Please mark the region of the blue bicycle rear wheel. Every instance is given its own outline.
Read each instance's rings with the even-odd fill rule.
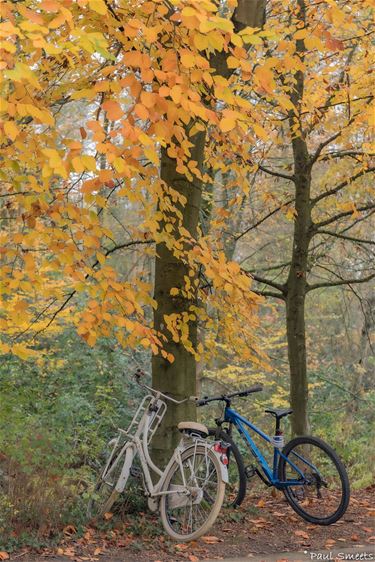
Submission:
[[[283,488],[284,495],[294,511],[304,519],[312,523],[322,525],[329,525],[339,520],[344,514],[348,506],[350,497],[350,489],[348,476],[344,465],[334,450],[322,440],[316,437],[308,436],[302,436],[291,440],[284,448],[282,452],[286,459],[280,456],[278,471],[280,481],[293,480],[296,484]]]

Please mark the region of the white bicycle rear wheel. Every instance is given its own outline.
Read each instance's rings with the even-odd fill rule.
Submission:
[[[174,462],[169,470],[164,483],[162,491],[176,490],[176,493],[162,495],[160,502],[160,512],[163,525],[169,536],[178,541],[189,541],[194,540],[206,533],[214,523],[220,511],[224,499],[225,485],[222,479],[220,462],[214,452],[202,445],[185,450],[182,454],[182,468],[178,462]]]

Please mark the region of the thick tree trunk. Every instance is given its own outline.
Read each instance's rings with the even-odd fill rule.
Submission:
[[[154,325],[157,330],[165,334],[169,341],[163,346],[166,351],[174,355],[174,362],[171,363],[160,355],[154,356],[152,360],[152,378],[153,386],[179,400],[196,394],[196,361],[194,355],[186,349],[182,343],[171,341],[171,335],[166,331],[164,316],[173,313],[177,314],[187,312],[192,302],[181,296],[170,296],[170,290],[175,287],[182,289],[185,285],[184,276],[188,275],[188,268],[182,261],[175,257],[172,251],[164,244],[158,244],[155,271],[154,297],[158,304],[157,308],[154,313]],[[196,237],[201,202],[202,186],[201,181],[195,177],[192,182],[176,171],[176,161],[168,156],[167,152],[163,148],[161,166],[161,178],[169,185],[186,197],[187,202],[183,210],[183,225],[190,233],[192,237]],[[168,403],[168,410],[160,429],[154,437],[152,445],[154,461],[162,466],[170,457],[179,437],[176,428],[179,421],[196,419],[196,408],[194,402],[187,402],[179,406]],[[192,138],[191,159],[197,161],[197,166],[201,171],[203,164],[205,137],[205,132],[200,132]],[[197,321],[191,321],[189,325],[189,339],[195,348],[197,340]]]
[[[191,301],[180,297],[171,297],[170,288],[184,286],[184,277],[187,273],[187,267],[163,244],[158,244],[155,271],[154,297],[158,304],[154,317],[154,327],[169,338],[164,348],[176,358],[172,365],[160,356],[154,356],[152,362],[153,387],[169,392],[178,400],[196,394],[196,359],[180,342],[176,343],[172,341],[164,326],[164,316],[172,313],[181,313],[188,310]],[[176,171],[176,161],[168,156],[167,151],[163,148],[161,163],[161,178],[169,185],[186,197],[187,203],[182,210],[184,227],[189,231],[192,237],[196,238],[202,197],[202,184],[196,177],[191,183],[187,178]],[[194,404],[190,402],[176,407],[169,404],[166,416],[152,443],[153,456],[156,463],[162,465],[168,460],[179,438],[175,425],[183,419],[192,420],[196,419],[196,409]],[[259,27],[263,24],[265,11],[265,0],[238,0],[237,7],[232,16],[235,32],[247,26]],[[190,139],[193,145],[190,149],[191,159],[196,161],[198,169],[202,172],[206,132],[200,132]],[[228,52],[217,52],[210,57],[210,66],[221,76],[228,78],[233,71],[227,67]],[[191,343],[195,346],[197,337],[197,321],[191,321],[189,327]]]

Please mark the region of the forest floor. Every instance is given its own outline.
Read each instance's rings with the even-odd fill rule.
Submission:
[[[22,550],[11,554],[7,559],[22,562],[177,562],[181,561],[194,562],[242,557],[247,560],[287,562],[291,560],[335,560],[334,554],[329,558],[318,557],[318,553],[327,555],[334,551],[344,552],[349,546],[352,553],[362,553],[362,558],[358,557],[350,560],[375,560],[375,487],[353,492],[349,508],[341,520],[328,527],[312,525],[299,518],[286,503],[282,494],[278,492],[274,495],[267,490],[261,494],[250,493],[239,510],[224,509],[209,535],[187,544],[177,544],[158,531],[159,522],[157,517],[144,514],[139,516],[138,529],[126,522],[114,526],[111,530],[103,531],[87,528],[82,537],[74,538],[75,529],[71,525],[65,529],[65,538],[57,548],[38,551]],[[302,553],[300,558],[288,554],[296,551]]]

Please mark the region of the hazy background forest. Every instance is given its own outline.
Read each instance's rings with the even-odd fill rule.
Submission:
[[[292,394],[292,399],[307,403],[308,421],[301,412],[299,425],[333,444],[346,463],[354,489],[372,484],[375,392],[374,387],[374,199],[372,166],[368,20],[370,11],[365,1],[348,8],[345,2],[279,2],[275,7],[259,1],[263,23],[242,28],[243,46],[233,47],[214,92],[198,78],[207,68],[198,58],[203,53],[218,75],[220,66],[215,58],[222,50],[234,2],[222,3],[219,20],[190,43],[192,12],[181,15],[181,36],[169,43],[158,27],[167,23],[171,12],[155,12],[151,1],[144,10],[124,2],[119,18],[134,17],[133,30],[152,15],[155,19],[146,48],[128,26],[119,40],[116,17],[99,1],[72,8],[74,22],[82,9],[87,22],[76,24],[90,36],[88,47],[82,34],[65,44],[69,18],[50,23],[62,6],[47,0],[42,16],[31,0],[8,20],[23,32],[22,74],[10,60],[15,52],[7,47],[6,103],[21,99],[26,106],[15,121],[11,110],[1,151],[3,162],[0,208],[4,301],[0,321],[4,333],[0,373],[0,529],[9,546],[39,541],[69,524],[84,525],[86,503],[107,443],[116,428],[128,425],[141,395],[131,376],[138,366],[151,374],[153,352],[168,368],[183,369],[184,362],[153,331],[155,264],[161,257],[154,244],[165,245],[185,263],[184,282],[166,294],[171,303],[180,290],[189,302],[187,325],[170,315],[169,337],[195,359],[197,395],[212,394],[261,382],[265,392],[238,403],[238,408],[271,432],[272,421],[263,414],[264,406],[290,406],[290,366],[293,358],[286,319],[291,313],[295,260],[293,239],[303,223],[304,202],[298,204],[298,130],[302,130],[309,151],[311,196],[306,205],[316,229],[307,246],[303,270],[296,275],[304,281],[303,291],[309,396]],[[163,188],[159,170],[166,146],[173,147],[168,160],[184,164],[190,187],[199,179],[202,195],[195,235],[178,223],[183,204],[176,193]],[[187,124],[194,119],[196,139],[207,125],[204,158],[189,160]],[[63,49],[40,57],[44,23],[37,18],[47,19]],[[156,77],[149,77],[141,63],[119,57],[119,41],[127,54],[150,53]],[[152,50],[165,48],[164,62],[170,52],[197,57],[175,68],[172,60],[167,69]],[[201,255],[183,254],[177,240],[198,239]],[[205,14],[205,2],[173,2],[175,6]],[[182,92],[162,83],[172,71],[181,76]],[[192,117],[182,103],[186,94],[201,109]],[[27,108],[50,108],[53,122]],[[214,412],[206,409],[197,416],[210,425]],[[100,39],[102,19],[107,18],[103,44]],[[205,116],[208,105],[220,121]],[[197,342],[188,333],[196,322]],[[25,67],[41,81],[38,89]],[[304,377],[302,357],[295,368]],[[168,128],[176,127],[178,142]],[[189,73],[198,68],[195,80]]]

